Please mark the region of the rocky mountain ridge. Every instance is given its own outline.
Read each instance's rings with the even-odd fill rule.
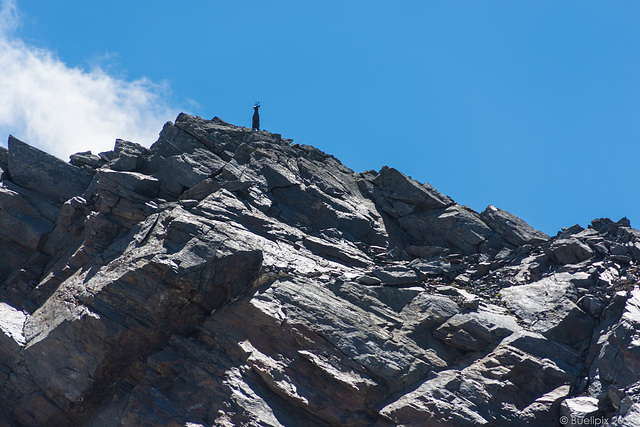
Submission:
[[[638,351],[640,234],[625,220],[595,219],[587,229],[571,226],[551,238],[509,213],[490,205],[480,214],[390,167],[355,174],[332,156],[273,134],[183,114],[165,125],[152,148],[117,139],[113,152],[74,154],[69,164],[9,136],[8,150],[0,148],[0,331],[0,425],[173,426],[423,425],[428,426],[572,425],[586,417],[619,426],[640,425],[640,355]]]

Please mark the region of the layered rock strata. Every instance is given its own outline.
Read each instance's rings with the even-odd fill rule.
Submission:
[[[638,350],[640,234],[625,220],[595,219],[587,229],[571,226],[551,238],[509,213],[490,205],[480,214],[390,167],[356,174],[330,155],[271,133],[181,114],[174,123],[168,122],[151,148],[118,139],[113,152],[77,154],[67,164],[10,136],[8,150],[0,148],[0,379],[0,425],[172,426],[483,425],[559,425],[561,420],[603,420],[618,426],[635,426],[640,416],[640,354]]]

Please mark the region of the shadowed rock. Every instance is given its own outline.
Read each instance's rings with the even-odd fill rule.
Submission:
[[[10,136],[8,143],[9,150],[8,163],[8,171],[13,182],[18,185],[45,195],[54,197],[63,202],[73,197],[83,193],[93,178],[91,173],[63,161],[53,156]]]
[[[494,206],[490,205],[481,214],[481,219],[491,228],[505,240],[509,243],[515,246],[520,246],[526,244],[538,244],[546,241],[550,238],[546,234],[535,229],[519,218],[514,215],[509,213]]]

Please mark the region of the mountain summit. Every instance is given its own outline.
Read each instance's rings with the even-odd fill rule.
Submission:
[[[0,148],[0,361],[0,426],[80,425],[91,426],[395,426],[486,426],[592,424],[639,425],[640,412],[640,354],[638,350],[640,234],[625,220],[596,219],[586,230],[576,225],[550,237],[494,205],[479,213],[389,167],[357,174],[317,148],[297,144],[276,134],[182,114],[166,124],[152,148],[118,139],[112,152],[74,154],[69,164],[10,136],[7,149]]]

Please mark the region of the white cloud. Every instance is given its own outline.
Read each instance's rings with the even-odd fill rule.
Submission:
[[[18,12],[17,7],[14,0],[3,0],[1,4],[2,4],[0,11],[0,36],[4,37],[6,35],[13,33],[17,28],[19,23]]]
[[[164,122],[175,117],[177,112],[162,99],[168,88],[163,84],[156,84],[144,78],[133,81],[127,81],[110,76],[100,68],[89,70],[69,67],[49,51],[29,46],[15,35],[19,22],[18,11],[14,0],[3,0],[0,12],[0,137],[4,146],[9,133],[26,142],[64,159],[75,152],[91,150],[95,153],[113,149],[115,138],[123,138],[148,146],[156,140]]]

